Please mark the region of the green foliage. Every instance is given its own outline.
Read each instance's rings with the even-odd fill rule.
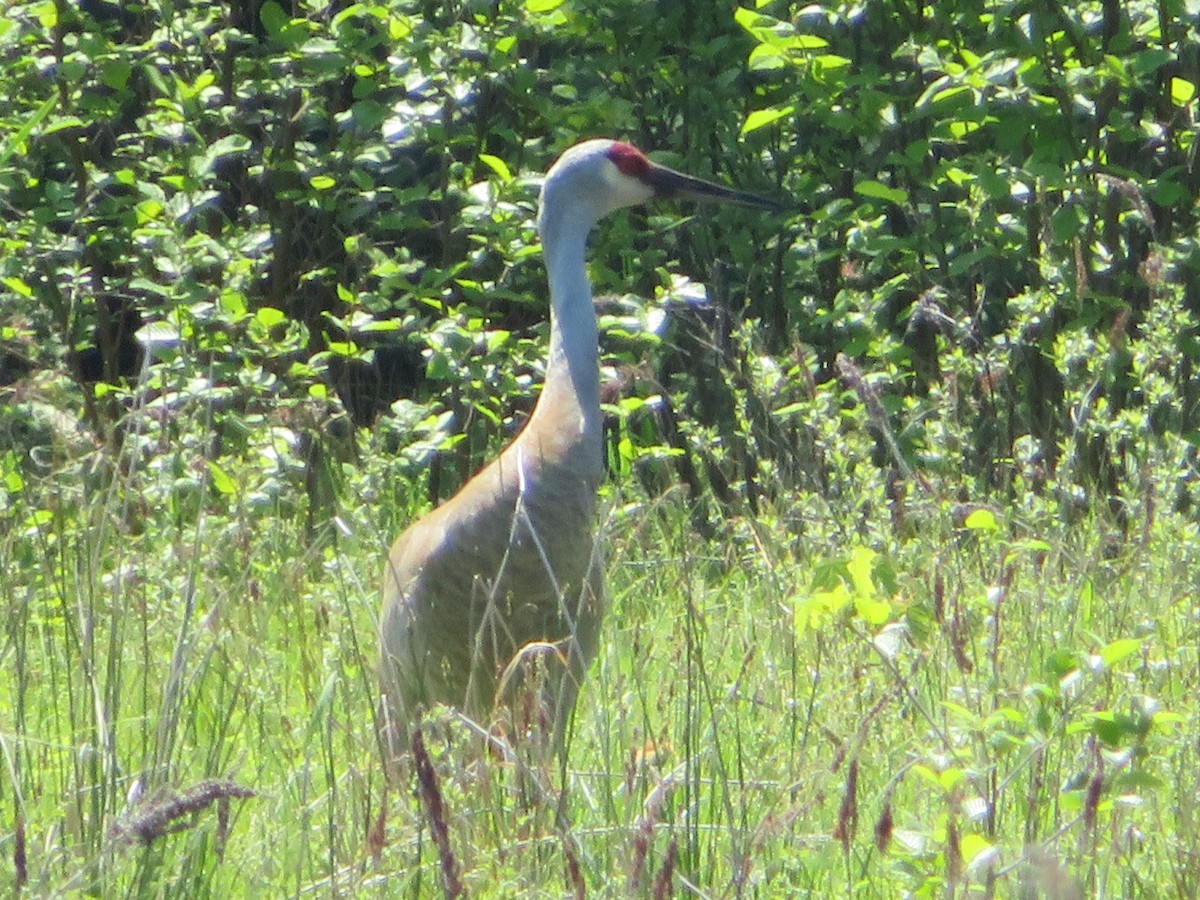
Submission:
[[[15,675],[0,696],[0,876],[51,892],[190,896],[365,892],[437,894],[439,861],[408,791],[386,790],[372,723],[375,580],[385,544],[416,511],[447,495],[519,428],[543,374],[545,288],[533,224],[538,175],[561,148],[595,134],[627,138],[668,164],[792,200],[782,217],[658,207],[613,218],[594,236],[591,273],[599,294],[607,397],[612,617],[563,770],[534,757],[480,762],[468,728],[447,714],[428,735],[464,880],[474,895],[543,895],[584,884],[593,895],[660,896],[672,877],[726,895],[1046,893],[1197,894],[1195,614],[1200,279],[1195,12],[1178,1],[1062,5],[760,2],[733,9],[682,2],[321,3],[239,0],[224,5],[37,1],[10,3],[0,27],[0,246],[0,667]],[[125,847],[139,820],[188,803],[187,829]]]

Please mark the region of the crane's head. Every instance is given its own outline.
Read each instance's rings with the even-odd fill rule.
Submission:
[[[656,198],[729,203],[777,212],[782,207],[774,201],[692,177],[652,162],[641,152],[629,144],[605,139],[583,141],[565,151],[548,172],[541,193],[539,221],[543,228],[550,217],[561,221],[568,216],[588,229],[604,216],[617,209],[641,204]]]

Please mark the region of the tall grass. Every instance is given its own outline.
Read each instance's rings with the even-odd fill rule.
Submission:
[[[389,496],[386,461],[347,483],[335,519],[311,533],[303,502],[250,480],[223,494],[187,442],[153,472],[129,459],[103,473],[62,462],[10,495],[0,553],[2,575],[0,847],[6,881],[32,896],[440,896],[456,883],[473,896],[1033,896],[1193,896],[1200,887],[1196,708],[1200,670],[1194,590],[1200,561],[1195,525],[1173,514],[1141,508],[1139,525],[1115,536],[1100,515],[1070,523],[1018,509],[972,517],[930,492],[909,498],[903,528],[875,484],[835,501],[799,494],[723,522],[711,541],[696,537],[683,496],[649,499],[631,488],[610,487],[605,525],[612,604],[601,651],[576,713],[564,762],[510,735],[510,755],[486,750],[478,730],[448,710],[423,724],[424,770],[388,783],[375,730],[374,629],[378,567],[393,528],[413,511]],[[853,586],[847,607],[819,612],[839,584]],[[158,504],[155,484],[195,479]],[[876,552],[854,582],[856,547]],[[882,604],[882,621],[866,611],[867,601]]]

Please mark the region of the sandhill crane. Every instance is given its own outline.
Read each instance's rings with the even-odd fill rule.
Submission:
[[[723,202],[777,210],[774,202],[687,176],[655,164],[629,144],[599,139],[583,142],[565,151],[547,174],[540,194],[538,222],[550,288],[550,346],[544,388],[526,425],[500,455],[465,484],[457,494],[404,531],[392,546],[385,572],[380,623],[380,671],[386,732],[394,752],[402,751],[409,727],[430,704],[445,703],[475,717],[488,716],[504,689],[502,674],[527,648],[548,649],[542,708],[552,727],[551,741],[558,747],[583,676],[596,653],[605,599],[604,578],[595,535],[594,506],[603,471],[597,323],[586,269],[585,246],[592,227],[606,214],[659,197]]]

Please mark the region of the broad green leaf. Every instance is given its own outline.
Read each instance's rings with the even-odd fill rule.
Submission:
[[[744,8],[738,8],[734,13],[735,21],[758,40],[763,43],[767,43],[777,46],[781,46],[796,33],[790,24],[763,14],[754,12]]]
[[[1051,652],[1045,659],[1043,663],[1043,671],[1050,677],[1056,680],[1060,680],[1077,669],[1079,662],[1075,654],[1064,648],[1060,648]]]
[[[84,127],[85,123],[81,118],[71,115],[54,117],[43,131],[45,135],[53,134],[61,131]]]
[[[282,311],[276,308],[268,306],[264,306],[256,311],[254,317],[257,322],[264,327],[269,329],[277,325],[286,320],[286,314]]]
[[[268,0],[260,7],[259,18],[269,34],[276,37],[290,23],[291,19],[284,11],[280,4],[274,0]]]
[[[835,54],[822,54],[814,57],[813,61],[819,70],[826,72],[836,71],[847,67],[851,65],[851,59]]]
[[[877,592],[872,575],[873,562],[877,554],[869,548],[860,546],[852,549],[846,568],[850,576],[855,593],[861,597],[873,597]]]
[[[218,304],[220,309],[235,319],[239,319],[248,313],[248,306],[246,296],[238,291],[231,289],[226,289],[219,295]]]
[[[815,35],[807,34],[795,34],[787,40],[787,49],[805,52],[823,49],[828,46],[828,41]]]
[[[104,62],[100,68],[100,79],[108,87],[114,90],[124,90],[132,73],[132,65],[124,59],[112,59]]]
[[[798,634],[803,634],[808,629],[817,630],[838,613],[842,611],[853,599],[853,595],[844,583],[838,582],[832,589],[815,591],[796,602],[793,612],[794,628]]]
[[[208,466],[210,473],[213,487],[220,493],[224,495],[231,495],[236,494],[237,490],[236,484],[232,478],[215,462],[210,460]]]
[[[534,15],[543,14],[556,10],[566,0],[525,0],[525,5],[526,11]]]
[[[159,201],[152,199],[148,199],[140,202],[136,205],[137,221],[138,226],[142,226],[158,218],[163,210],[163,205]]]
[[[1141,639],[1125,638],[1111,642],[1101,649],[1098,654],[1106,668],[1110,668],[1116,663],[1139,650],[1142,645]]]
[[[0,283],[2,283],[12,291],[17,294],[24,297],[29,298],[33,296],[33,290],[21,278],[14,276],[7,276],[0,279]]]
[[[997,531],[999,528],[995,515],[989,510],[985,508],[979,508],[970,513],[966,518],[963,525],[969,530],[984,531]]]
[[[859,617],[869,624],[877,626],[885,624],[889,620],[891,613],[891,605],[887,600],[872,596],[860,596],[855,598],[855,610]]]
[[[43,2],[35,4],[30,10],[37,18],[39,23],[42,27],[47,29],[55,27],[59,23],[58,8],[58,4],[53,0],[43,0]]]
[[[38,509],[25,518],[22,524],[23,530],[30,531],[36,531],[49,524],[53,521],[53,515],[48,509]]]
[[[505,185],[513,181],[513,177],[511,171],[503,159],[493,155],[481,153],[478,157],[480,161],[490,168]]]
[[[783,418],[804,410],[812,404],[807,401],[798,401],[786,405],[772,412],[774,416]]]
[[[933,94],[929,101],[930,105],[935,105],[942,104],[957,98],[961,98],[962,95],[971,91],[970,87],[966,85],[956,85],[951,87],[945,88]]]
[[[937,772],[928,766],[919,763],[911,766],[910,772],[918,777],[923,779],[934,787],[941,788],[941,781]]]
[[[336,185],[336,179],[327,175],[317,175],[310,178],[309,183],[315,190],[322,191],[332,188]]]
[[[1177,59],[1176,54],[1160,47],[1152,47],[1135,53],[1119,61],[1127,63],[1130,70],[1134,75],[1141,77],[1151,75],[1164,65]]]
[[[979,866],[986,865],[997,854],[995,848],[983,836],[973,833],[967,833],[961,837],[960,847],[963,860],[970,866]]]
[[[411,18],[392,15],[388,17],[388,26],[389,38],[394,42],[398,41],[407,37],[412,33],[414,26]]]
[[[269,35],[275,40],[289,48],[295,49],[307,39],[309,35],[308,24],[305,20],[293,19],[276,0],[268,0],[263,5],[259,14],[261,20]]]
[[[225,156],[234,154],[243,153],[249,150],[251,146],[249,138],[238,134],[231,134],[212,142],[194,165],[193,172],[198,177],[209,174],[213,171],[216,161]]]
[[[784,107],[775,107],[751,112],[747,117],[741,129],[741,134],[745,135],[753,131],[766,126],[791,115],[795,110],[794,106],[789,105]]]
[[[872,180],[867,180],[856,183],[854,189],[855,193],[870,198],[884,200],[898,205],[908,202],[908,194],[904,190],[890,187],[880,182]]]
[[[405,326],[402,320],[394,318],[381,319],[374,320],[357,327],[356,331],[362,333],[389,333],[403,330]]]
[[[979,717],[975,712],[960,704],[947,700],[942,700],[940,704],[947,712],[951,713],[971,728],[980,728],[982,723]]]
[[[1171,78],[1170,87],[1172,102],[1177,106],[1186,106],[1196,97],[1196,85],[1192,82],[1176,76]]]
[[[751,52],[748,59],[749,68],[754,71],[765,71],[781,69],[788,65],[789,61],[786,53],[782,48],[761,42]]]

